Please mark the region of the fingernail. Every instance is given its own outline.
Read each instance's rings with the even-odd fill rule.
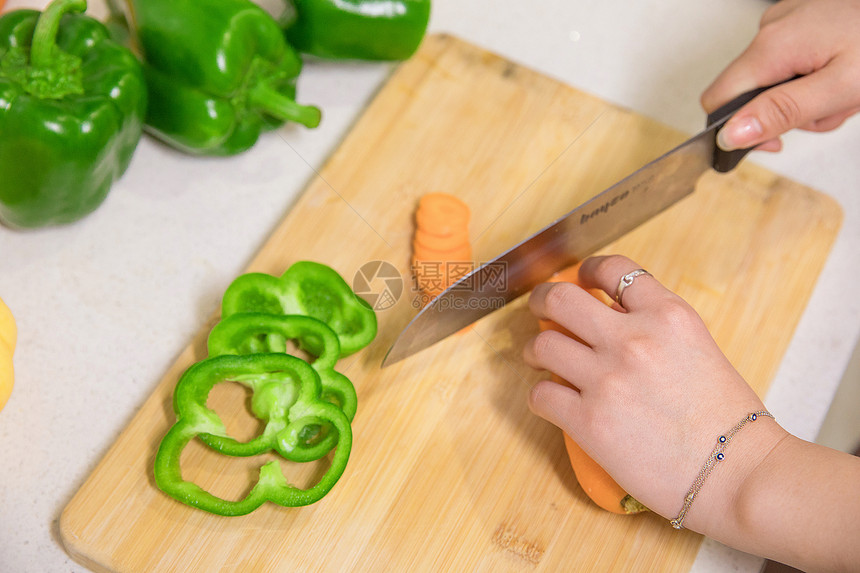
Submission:
[[[729,120],[725,126],[717,133],[717,145],[722,149],[726,151],[743,148],[750,147],[752,143],[763,134],[763,129],[759,121],[754,117],[749,116],[741,118]]]

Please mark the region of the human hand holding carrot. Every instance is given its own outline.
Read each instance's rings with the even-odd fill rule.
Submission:
[[[529,405],[534,412],[564,430],[629,493],[653,511],[669,519],[677,517],[689,490],[722,436],[731,438],[724,457],[701,485],[682,525],[739,549],[809,569],[847,570],[860,561],[860,548],[848,540],[860,537],[860,528],[855,517],[860,507],[855,485],[860,482],[860,459],[809,443],[791,435],[766,415],[744,422],[751,413],[764,411],[763,403],[725,357],[693,308],[648,274],[637,276],[624,291],[620,304],[609,307],[583,289],[598,288],[613,297],[622,277],[639,267],[624,256],[587,258],[579,272],[581,287],[566,282],[536,286],[528,304],[539,319],[553,320],[573,335],[547,329],[526,345],[523,357],[531,366],[549,371],[572,384],[575,388],[545,380],[533,386]]]

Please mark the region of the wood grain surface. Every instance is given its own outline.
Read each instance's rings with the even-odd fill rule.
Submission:
[[[449,36],[429,36],[420,51],[396,71],[248,268],[277,275],[298,259],[329,263],[349,281],[366,262],[387,261],[404,276],[404,290],[392,308],[378,310],[380,333],[370,347],[339,362],[339,369],[353,380],[359,396],[352,455],[343,478],[326,498],[310,507],[291,509],[267,504],[246,517],[222,518],[178,504],[155,488],[151,465],[160,440],[174,420],[170,399],[178,376],[194,361],[205,358],[205,340],[215,318],[202,327],[62,513],[59,533],[70,555],[95,571],[688,571],[702,539],[690,531],[676,531],[657,515],[618,516],[599,509],[580,490],[567,460],[560,431],[529,413],[526,398],[531,385],[546,374],[530,370],[521,359],[522,344],[539,331],[522,298],[480,321],[474,327],[384,371],[378,367],[386,351],[415,312],[409,265],[416,199],[430,190],[456,194],[472,207],[471,233],[476,260],[487,260],[685,139],[685,135]],[[628,255],[695,306],[732,362],[761,395],[768,388],[841,224],[841,208],[822,194],[746,163],[731,175],[706,174],[694,194],[603,250]],[[182,458],[184,476],[221,495],[239,497],[251,486],[261,459],[222,458],[193,442]],[[234,384],[218,386],[209,403],[238,435],[250,436],[256,427],[246,408],[247,395]],[[297,485],[313,479],[320,467],[283,465]]]

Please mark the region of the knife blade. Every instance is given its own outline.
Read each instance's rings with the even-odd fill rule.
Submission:
[[[430,302],[411,320],[392,345],[382,362],[383,368],[406,358],[438,342],[528,292],[560,270],[577,263],[604,246],[637,227],[693,192],[699,178],[712,168],[720,172],[730,172],[751,149],[744,149],[726,152],[716,146],[716,133],[739,108],[773,85],[747,92],[708,115],[706,129],[623,179],[506,251],[462,277]]]

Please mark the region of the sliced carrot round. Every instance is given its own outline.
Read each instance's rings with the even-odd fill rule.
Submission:
[[[435,297],[460,278],[472,270],[472,255],[468,229],[470,213],[469,206],[453,195],[442,193],[429,193],[421,197],[415,214],[416,230],[413,240],[413,273],[419,288],[428,296]]]
[[[429,211],[449,214],[452,216],[464,216],[468,218],[470,210],[467,204],[457,197],[448,193],[436,192],[432,192],[424,195],[419,199],[418,209],[425,209]]]
[[[471,247],[467,244],[454,249],[446,250],[428,248],[413,242],[413,253],[416,259],[424,261],[434,262],[471,262],[472,258]]]
[[[416,232],[420,231],[422,233],[430,237],[443,239],[455,236],[460,237],[464,236],[468,237],[468,224],[456,225],[449,222],[443,224],[441,223],[434,227],[426,225],[422,226],[416,223]]]
[[[431,193],[421,197],[416,214],[416,223],[418,227],[433,234],[442,235],[452,234],[467,229],[470,215],[469,207],[459,199],[451,195],[440,193]]]
[[[414,243],[423,247],[436,250],[447,251],[460,248],[469,244],[469,237],[467,232],[458,233],[445,236],[433,235],[420,228],[416,230],[414,237]]]
[[[428,214],[422,211],[417,211],[415,216],[416,218],[416,227],[434,235],[443,236],[468,232],[468,220],[459,221],[441,216]]]

